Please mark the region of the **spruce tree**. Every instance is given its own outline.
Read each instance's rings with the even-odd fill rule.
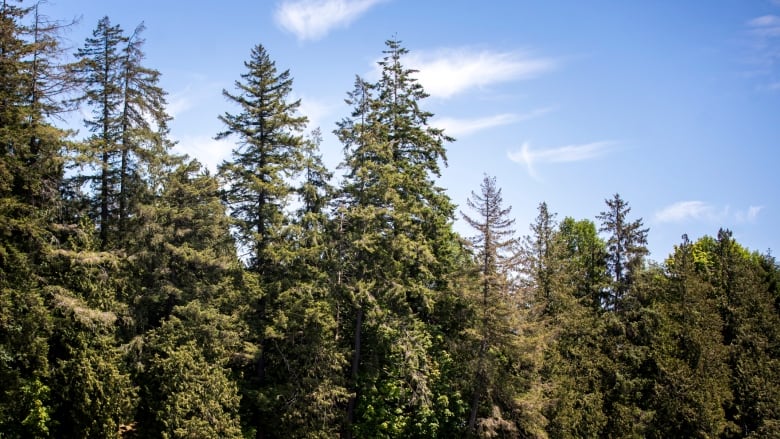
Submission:
[[[100,229],[101,249],[122,247],[129,231],[128,220],[134,213],[134,206],[143,190],[144,167],[153,163],[160,151],[171,146],[163,137],[167,134],[167,124],[170,118],[165,111],[165,92],[158,86],[160,72],[142,65],[144,54],[142,49],[144,41],[141,36],[143,23],[128,37],[119,25],[112,25],[107,16],[100,20],[91,37],[86,39],[84,47],[77,51],[74,70],[83,85],[83,93],[76,98],[76,102],[85,103],[91,108],[93,117],[84,121],[92,135],[81,147],[81,155],[76,157],[76,164],[95,171],[93,175],[78,175],[75,179],[77,185],[84,181],[91,182],[94,188],[93,201],[96,220]]]
[[[643,257],[648,254],[647,243],[647,235],[648,229],[642,227],[642,218],[630,222],[628,215],[631,210],[627,202],[622,199],[619,194],[615,194],[612,199],[605,200],[608,209],[600,213],[597,217],[602,222],[599,232],[607,232],[607,265],[612,278],[612,285],[605,293],[602,305],[608,309],[616,310],[620,309],[620,303],[643,264]]]
[[[219,166],[219,175],[223,183],[223,199],[232,218],[237,242],[255,286],[248,295],[251,311],[247,316],[258,351],[251,370],[245,371],[244,410],[251,413],[250,425],[257,430],[258,437],[272,437],[279,432],[273,427],[278,421],[279,411],[284,409],[285,390],[279,388],[290,378],[277,374],[289,353],[275,344],[279,337],[287,337],[283,329],[280,335],[274,317],[284,312],[285,301],[279,298],[287,288],[287,272],[290,268],[287,252],[286,227],[291,223],[285,210],[297,192],[292,182],[303,170],[307,146],[301,133],[307,121],[306,117],[298,114],[300,100],[291,100],[292,79],[288,70],[279,72],[263,45],[255,45],[245,66],[247,70],[235,84],[236,93],[223,91],[224,96],[239,107],[239,113],[225,113],[219,117],[226,129],[217,135],[218,139],[233,137],[237,142],[232,158]]]
[[[44,437],[52,431],[52,387],[49,354],[53,324],[42,269],[55,241],[53,227],[58,200],[57,188],[62,177],[62,160],[60,149],[66,138],[66,133],[52,126],[46,118],[59,109],[55,103],[61,97],[56,90],[38,87],[51,79],[61,65],[58,34],[51,28],[38,28],[37,7],[22,6],[20,2],[7,0],[0,3],[0,229],[4,230],[0,238],[0,380],[2,387],[0,402],[0,435],[7,437]],[[40,42],[46,39],[46,47]]]
[[[390,40],[380,65],[381,78],[373,84],[357,78],[355,90],[347,96],[353,108],[352,116],[340,122],[336,133],[345,147],[346,177],[340,193],[340,210],[343,214],[342,243],[341,292],[351,310],[351,328],[345,328],[352,338],[351,390],[354,394],[347,409],[347,433],[397,435],[434,434],[441,419],[434,389],[442,352],[433,349],[431,318],[437,298],[443,291],[452,266],[451,250],[453,207],[448,197],[434,182],[445,159],[445,144],[452,139],[427,123],[432,114],[421,109],[420,104],[427,95],[414,77],[414,71],[403,66],[402,59],[407,52],[398,41]]]
[[[651,404],[655,417],[648,437],[716,437],[733,428],[726,420],[724,408],[729,406],[732,398],[728,380],[729,374],[725,347],[722,338],[722,325],[715,298],[706,281],[706,274],[701,272],[702,255],[684,234],[682,242],[677,245],[665,264],[666,276],[656,276],[649,288],[654,289],[656,299],[651,305],[654,316],[660,320],[653,334],[651,357],[656,364]]]
[[[514,237],[513,220],[509,218],[511,207],[504,207],[500,188],[496,187],[495,178],[484,177],[479,195],[473,192],[467,203],[477,216],[469,216],[462,213],[464,220],[478,233],[471,239],[480,275],[479,289],[473,299],[476,310],[474,334],[475,349],[470,411],[468,418],[467,429],[469,433],[477,433],[484,438],[496,435],[517,435],[520,428],[512,417],[518,407],[514,404],[520,392],[518,376],[506,370],[502,360],[519,361],[520,356],[517,331],[519,326],[516,296],[512,281],[517,269],[516,250],[517,241]]]

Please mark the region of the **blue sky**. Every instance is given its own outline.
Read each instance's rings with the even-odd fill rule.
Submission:
[[[439,182],[462,209],[471,190],[477,190],[484,174],[495,176],[515,217],[518,235],[526,235],[541,200],[561,218],[592,219],[605,208],[604,199],[617,192],[632,205],[632,219],[641,217],[648,228],[651,259],[663,260],[685,232],[692,238],[716,234],[719,227],[730,228],[739,242],[755,251],[780,250],[780,197],[777,178],[780,150],[780,0],[639,1],[569,0],[524,1],[406,0],[360,0],[168,1],[49,0],[44,11],[54,19],[81,18],[67,36],[76,51],[103,15],[129,32],[143,21],[145,26],[147,65],[162,72],[162,86],[168,91],[173,137],[179,141],[178,148],[212,167],[231,153],[232,142],[212,140],[221,127],[217,115],[237,110],[220,95],[223,88],[232,89],[254,44],[263,44],[280,70],[290,69],[295,97],[302,99],[302,110],[325,135],[322,153],[327,164],[334,169],[344,155],[331,130],[350,111],[343,101],[357,74],[372,79],[386,39],[398,37],[410,51],[406,64],[419,70],[418,78],[431,96],[422,105],[436,115],[433,122],[458,139],[448,147],[449,164]],[[471,232],[459,223],[456,228],[468,236]]]

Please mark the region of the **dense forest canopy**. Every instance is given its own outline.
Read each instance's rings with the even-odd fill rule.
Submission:
[[[772,255],[748,251],[726,229],[692,240],[685,235],[661,263],[646,260],[651,232],[619,194],[608,195],[595,219],[561,218],[543,201],[527,236],[519,236],[497,180],[487,175],[460,212],[437,181],[452,137],[431,125],[425,91],[405,62],[408,50],[396,38],[386,42],[375,81],[357,76],[345,99],[352,110],[332,129],[344,148],[340,179],[323,164],[319,148],[323,134],[300,114],[291,71],[279,66],[260,43],[250,50],[243,75],[223,94],[234,107],[218,117],[225,129],[214,135],[234,142],[232,155],[212,175],[194,158],[174,154],[160,72],[145,64],[143,25],[130,31],[104,17],[70,59],[60,45],[60,32],[68,23],[43,19],[38,4],[5,0],[0,11],[0,437],[254,437],[258,438],[319,437],[550,437],[780,437],[780,268]],[[58,115],[78,109],[86,116],[79,132],[60,126]],[[452,230],[455,220],[464,220],[472,232],[464,237]]]

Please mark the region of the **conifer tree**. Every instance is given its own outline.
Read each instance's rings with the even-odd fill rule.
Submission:
[[[565,243],[555,219],[556,214],[550,212],[546,203],[542,202],[538,207],[538,214],[535,220],[530,226],[531,234],[523,239],[521,251],[521,266],[531,290],[528,299],[532,306],[536,308],[538,314],[537,319],[545,319],[549,317],[555,317],[564,310],[569,303],[573,294],[560,283],[565,282],[567,264]]]
[[[58,36],[53,29],[39,29],[38,33],[34,32],[38,23],[37,8],[22,6],[20,2],[8,0],[0,2],[0,229],[4,230],[0,237],[0,379],[2,390],[0,400],[0,435],[7,437],[45,437],[52,429],[51,368],[49,352],[52,323],[41,269],[54,240],[51,227],[58,202],[57,188],[62,177],[62,158],[59,150],[65,139],[66,133],[50,125],[46,118],[60,107],[53,104],[44,106],[41,102],[56,102],[60,96],[56,90],[35,87],[51,79],[54,71],[60,67]],[[42,38],[48,41],[45,49],[41,42]],[[51,69],[40,68],[45,64]]]
[[[154,150],[171,146],[162,138],[167,132],[167,124],[170,118],[165,111],[165,92],[158,86],[160,72],[143,66],[143,24],[139,25],[131,35],[127,36],[119,25],[112,25],[107,16],[99,21],[92,35],[76,53],[78,60],[74,69],[83,85],[83,94],[77,97],[76,102],[84,102],[91,107],[93,117],[84,121],[92,135],[85,143],[81,157],[77,157],[77,164],[93,168],[96,174],[78,176],[75,182],[90,181],[95,188],[94,200],[102,250],[121,246],[123,237],[127,235],[129,217],[142,189],[143,166],[155,160]]]
[[[608,209],[600,213],[597,217],[602,223],[599,231],[608,233],[607,246],[608,251],[607,263],[612,279],[612,285],[605,293],[602,305],[607,309],[618,310],[622,299],[628,290],[634,278],[642,267],[643,257],[649,253],[646,247],[648,229],[642,227],[642,218],[629,222],[628,215],[631,209],[619,194],[615,194],[612,199],[605,200]]]
[[[290,101],[293,81],[288,70],[278,72],[275,63],[261,44],[252,48],[250,60],[244,64],[247,70],[235,84],[236,94],[223,90],[224,97],[241,108],[238,114],[225,113],[219,117],[226,129],[217,135],[217,140],[234,136],[239,146],[234,150],[232,159],[221,164],[219,172],[225,186],[224,198],[237,227],[237,237],[242,249],[248,253],[249,269],[260,274],[272,274],[275,263],[271,246],[278,241],[282,226],[286,221],[284,209],[295,190],[289,179],[300,172],[303,159],[303,138],[301,133],[307,122],[306,117],[298,114],[300,100]]]
[[[765,255],[751,254],[734,240],[730,231],[721,229],[716,239],[704,238],[697,242],[698,248],[705,252],[710,263],[711,282],[716,289],[716,296],[723,325],[723,341],[728,351],[727,363],[730,370],[732,402],[726,409],[726,417],[736,428],[725,433],[725,437],[772,437],[780,433],[780,414],[778,409],[780,398],[780,368],[780,349],[780,316],[777,311],[777,288],[776,279],[777,267],[773,260]]]
[[[589,220],[576,220],[567,216],[559,225],[556,235],[556,240],[560,242],[562,254],[561,258],[564,264],[562,271],[565,276],[564,284],[574,297],[595,309],[601,309],[601,295],[608,281],[606,259],[606,243],[599,237],[595,224]]]
[[[142,332],[159,325],[172,311],[174,307],[196,300],[227,311],[238,305],[235,289],[239,282],[241,268],[229,228],[229,218],[221,201],[218,180],[203,169],[198,161],[185,158],[169,157],[174,168],[165,171],[158,177],[161,187],[151,201],[138,206],[138,221],[144,226],[128,249],[132,262],[130,268],[135,285],[132,303],[136,331]]]
[[[284,230],[284,240],[279,263],[286,268],[285,278],[281,285],[278,301],[266,331],[273,348],[270,357],[276,364],[269,364],[269,369],[275,370],[274,378],[281,423],[285,434],[302,437],[331,437],[339,433],[342,423],[342,413],[337,409],[348,401],[343,372],[347,364],[343,347],[339,344],[338,303],[332,291],[334,242],[330,230],[330,220],[326,211],[334,190],[329,183],[332,174],[322,164],[318,149],[321,141],[320,129],[315,129],[303,145],[304,165],[302,180],[297,190],[300,206],[294,218]]]
[[[519,327],[517,302],[512,280],[517,269],[516,250],[517,241],[514,237],[513,220],[508,217],[512,207],[504,207],[500,188],[496,187],[495,178],[485,177],[481,184],[481,193],[473,193],[466,203],[478,216],[469,216],[462,213],[464,220],[478,232],[472,239],[476,261],[480,272],[479,290],[473,300],[476,310],[474,334],[476,352],[474,359],[472,393],[467,427],[469,434],[478,431],[483,438],[495,435],[517,435],[520,428],[512,417],[518,408],[515,403],[520,392],[518,376],[506,369],[501,358],[519,362],[520,351],[517,336]]]
[[[571,438],[576,437],[603,437],[609,416],[604,412],[604,398],[608,389],[605,378],[614,368],[614,360],[602,349],[613,342],[608,340],[607,321],[602,315],[601,293],[608,282],[606,266],[606,245],[598,236],[595,224],[588,220],[575,220],[567,216],[559,225],[554,240],[559,246],[560,278],[556,286],[557,294],[566,303],[565,311],[546,327],[548,341],[544,346],[544,358],[540,372],[542,382],[547,388],[545,392],[547,404],[544,409],[544,415],[549,422],[545,429],[551,437]]]
[[[347,431],[362,434],[413,435],[436,428],[437,397],[433,393],[440,352],[434,352],[430,322],[435,303],[452,268],[451,250],[453,207],[448,197],[434,182],[445,159],[445,143],[452,139],[427,123],[432,114],[421,109],[419,104],[427,95],[414,77],[415,71],[403,66],[402,59],[407,52],[397,40],[386,42],[385,57],[379,62],[381,77],[373,84],[357,78],[355,90],[348,95],[348,103],[354,106],[351,117],[340,122],[336,133],[345,146],[347,175],[341,190],[341,205],[344,228],[342,235],[345,244],[341,257],[346,263],[342,271],[342,292],[352,312],[348,320],[353,326],[347,329],[353,340],[351,378],[353,396],[348,406]]]
[[[706,260],[689,240],[686,234],[667,260],[665,266],[667,273],[666,277],[657,277],[651,288],[661,290],[655,295],[657,300],[651,305],[659,321],[653,336],[651,356],[656,364],[651,405],[655,417],[648,437],[716,437],[733,428],[727,422],[724,410],[731,402],[725,347],[722,340],[722,324],[716,302],[706,282],[706,274],[699,271],[702,267],[696,267]]]
[[[288,256],[285,231],[290,222],[285,210],[296,193],[292,180],[300,175],[305,161],[307,146],[302,135],[307,119],[297,113],[301,101],[291,99],[292,79],[288,70],[279,72],[264,47],[258,44],[252,49],[250,59],[244,64],[247,70],[235,84],[236,94],[223,90],[224,96],[240,108],[238,114],[226,113],[219,117],[226,129],[217,135],[218,139],[234,137],[238,144],[231,159],[219,165],[219,174],[224,186],[223,197],[233,221],[237,243],[252,276],[256,277],[256,287],[250,290],[252,312],[248,315],[258,352],[252,370],[246,372],[244,410],[252,413],[250,423],[256,429],[259,437],[274,437],[275,429],[284,392],[277,386],[288,381],[286,376],[276,375],[288,353],[273,344],[287,334],[274,331],[274,317],[285,311],[279,297],[287,287]]]
[[[213,437],[242,438],[239,414],[240,394],[236,383],[228,366],[234,357],[243,353],[243,341],[246,329],[238,315],[229,316],[221,313],[211,305],[195,299],[182,306],[176,306],[169,317],[159,326],[130,343],[128,350],[131,361],[136,364],[136,379],[139,384],[139,400],[135,429],[143,437],[179,438],[184,437]]]

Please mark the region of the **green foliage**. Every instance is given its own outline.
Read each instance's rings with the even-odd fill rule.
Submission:
[[[358,78],[347,100],[353,111],[334,131],[345,148],[341,187],[330,187],[332,174],[321,162],[319,128],[304,137],[306,118],[299,115],[288,70],[280,73],[261,44],[255,47],[234,92],[223,93],[240,111],[221,115],[225,130],[217,137],[237,140],[232,158],[212,177],[197,161],[171,154],[165,100],[157,71],[143,65],[142,25],[129,35],[105,17],[77,53],[77,63],[63,66],[58,32],[69,24],[47,20],[38,7],[9,0],[0,4],[0,437],[311,437],[553,437],[777,437],[780,433],[780,271],[774,257],[746,250],[726,231],[676,246],[663,265],[645,264],[647,231],[618,194],[608,200],[598,231],[592,220],[557,219],[542,202],[529,234],[519,247],[495,180],[486,177],[463,218],[477,233],[469,242],[452,232],[455,208],[437,181],[450,137],[428,123],[433,115],[421,107],[427,95],[404,62],[407,52],[397,40],[388,41],[375,83]],[[89,138],[74,145],[49,119],[70,107],[61,98],[71,91],[76,103],[87,105]]]
[[[173,315],[160,326],[132,344],[130,352],[136,365],[136,379],[140,384],[140,402],[136,418],[138,424],[136,428],[141,435],[148,437],[181,438],[192,437],[242,437],[239,416],[239,396],[237,384],[227,366],[234,356],[242,350],[243,327],[235,317],[225,316],[212,308],[204,307],[196,300],[183,307],[176,308]]]
[[[402,59],[407,52],[398,41],[387,41],[384,59],[379,62],[381,78],[372,85],[358,77],[354,91],[348,95],[348,102],[354,107],[352,115],[338,124],[337,135],[345,146],[346,156],[344,162],[347,174],[340,192],[339,209],[339,287],[349,314],[345,331],[353,339],[351,385],[355,396],[348,405],[347,418],[348,428],[358,434],[367,434],[375,427],[389,436],[401,432],[410,438],[430,433],[447,421],[428,416],[437,410],[435,402],[449,396],[434,393],[443,353],[436,350],[442,345],[434,343],[434,327],[430,324],[435,305],[453,268],[448,241],[454,238],[451,229],[454,208],[449,199],[433,180],[439,173],[439,164],[445,160],[445,143],[453,139],[427,124],[431,114],[418,106],[427,95],[413,76],[414,71],[403,66]]]
[[[223,91],[224,97],[239,106],[241,111],[237,114],[226,113],[220,116],[226,130],[218,134],[217,138],[237,137],[239,146],[233,152],[233,159],[220,164],[220,175],[225,185],[224,199],[235,221],[238,242],[249,254],[249,264],[255,272],[264,273],[274,266],[274,258],[269,247],[278,241],[285,216],[283,211],[294,189],[286,179],[297,175],[302,169],[304,142],[300,134],[308,119],[296,114],[300,101],[288,101],[292,90],[292,79],[288,70],[279,72],[262,44],[252,48],[250,60],[244,64],[247,70],[235,84],[238,94]]]
[[[68,298],[55,291],[52,298],[55,308],[55,331],[52,337],[52,420],[58,435],[70,437],[104,437],[116,435],[120,425],[129,421],[133,408],[135,391],[128,373],[122,366],[121,355],[112,333],[116,318],[113,314],[92,309],[77,299]]]
[[[694,437],[712,437],[721,435],[729,426],[725,421],[724,410],[731,398],[728,382],[728,371],[725,361],[726,351],[722,341],[722,324],[711,288],[696,271],[697,259],[693,250],[695,246],[683,235],[683,242],[675,248],[666,265],[667,275],[656,279],[654,288],[658,288],[656,302],[651,305],[659,319],[650,354],[656,366],[653,378],[653,406],[655,418],[651,435],[657,437],[681,436]]]
[[[197,300],[227,308],[238,306],[235,287],[240,277],[240,263],[236,257],[234,244],[229,232],[229,219],[220,200],[218,180],[203,170],[197,160],[175,164],[170,171],[159,176],[159,194],[150,201],[139,205],[138,214],[139,233],[129,246],[134,283],[132,303],[137,331],[142,331],[159,325],[161,321],[170,314],[175,306]]]
[[[522,360],[518,335],[520,327],[517,295],[511,281],[516,269],[516,259],[513,253],[516,241],[512,227],[514,222],[508,216],[512,208],[504,208],[500,189],[496,186],[494,178],[484,177],[480,194],[473,193],[467,204],[479,217],[473,217],[463,214],[464,220],[476,230],[477,234],[471,240],[474,247],[475,262],[479,270],[478,287],[471,298],[475,312],[473,327],[466,330],[464,339],[469,341],[476,352],[472,358],[471,408],[468,423],[468,432],[478,432],[481,437],[490,437],[504,431],[511,435],[517,435],[518,428],[511,416],[517,408],[515,400],[522,392],[522,380],[512,364]]]
[[[77,148],[75,165],[93,171],[93,174],[80,174],[73,177],[77,185],[90,182],[94,190],[90,197],[93,215],[100,229],[100,248],[104,250],[123,246],[129,219],[144,190],[143,178],[146,167],[154,166],[155,160],[170,146],[165,139],[169,117],[165,111],[165,93],[158,85],[160,72],[143,66],[143,24],[139,25],[131,35],[127,36],[119,25],[112,25],[108,17],[104,17],[98,23],[92,35],[76,53],[78,61],[71,68],[80,80],[81,90],[75,101],[88,104],[93,116],[83,122],[93,135]]]
[[[608,280],[606,257],[606,244],[598,235],[595,224],[589,220],[575,220],[568,216],[560,223],[556,238],[560,245],[561,254],[559,255],[564,266],[561,271],[566,275],[561,286],[581,302],[597,309],[601,307],[601,293],[606,287]]]
[[[620,310],[622,298],[627,292],[637,274],[642,268],[643,258],[648,252],[646,247],[648,229],[643,229],[641,218],[630,222],[627,217],[631,210],[627,202],[622,199],[619,194],[615,194],[612,199],[605,200],[608,209],[600,213],[597,217],[602,223],[599,232],[606,232],[608,236],[607,241],[607,264],[612,280],[612,284],[604,293],[601,304],[607,309]]]

